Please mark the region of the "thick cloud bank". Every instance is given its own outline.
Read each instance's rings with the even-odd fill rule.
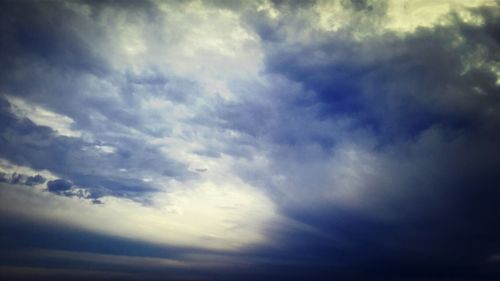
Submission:
[[[500,6],[498,1],[404,1],[334,0],[330,1],[5,1],[0,4],[0,95],[0,244],[4,250],[0,260],[0,273],[10,280],[86,280],[90,279],[135,280],[455,280],[497,280],[500,276],[500,155]]]

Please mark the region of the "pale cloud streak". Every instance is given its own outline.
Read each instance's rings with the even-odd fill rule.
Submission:
[[[101,204],[94,204],[90,201],[74,197],[65,197],[23,186],[11,187],[2,183],[1,191],[2,213],[40,220],[50,224],[68,225],[105,234],[163,245],[170,245],[208,249],[234,250],[244,246],[266,242],[260,231],[262,226],[277,218],[271,202],[256,190],[241,183],[237,185],[215,185],[208,183],[199,183],[195,187],[187,189],[183,187],[176,191],[168,193],[157,193],[148,206],[126,199],[114,197],[100,197]]]
[[[6,96],[7,101],[11,104],[11,109],[14,114],[19,118],[27,118],[36,124],[40,126],[46,126],[52,129],[57,134],[62,136],[73,137],[81,137],[82,133],[72,127],[75,122],[70,117],[55,113],[44,108],[27,102],[19,98],[11,96]]]

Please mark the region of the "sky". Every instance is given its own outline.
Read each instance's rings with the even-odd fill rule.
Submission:
[[[500,280],[500,2],[496,0],[372,0],[138,1],[25,1],[3,0],[0,9],[0,280],[340,280],[439,281]]]

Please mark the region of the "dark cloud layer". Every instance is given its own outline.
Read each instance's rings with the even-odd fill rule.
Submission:
[[[55,180],[47,182],[47,187],[50,192],[52,192],[56,193],[66,191],[70,189],[73,185],[71,182],[64,180],[60,179],[56,179],[58,180]]]
[[[500,92],[494,68],[499,47],[497,32],[499,28],[498,9],[479,9],[472,12],[485,22],[479,26],[467,23],[452,15],[450,25],[419,29],[414,33],[399,38],[389,33],[359,41],[345,36],[345,30],[311,36],[311,40],[292,44],[285,37],[281,38],[268,34],[286,34],[288,25],[286,21],[262,28],[263,21],[250,22],[264,41],[267,70],[299,83],[314,94],[307,99],[291,99],[283,111],[273,112],[273,117],[262,119],[274,129],[253,130],[261,127],[238,121],[248,119],[261,109],[240,105],[236,111],[240,117],[231,119],[232,127],[249,134],[263,134],[275,139],[293,140],[298,136],[289,133],[284,137],[278,135],[291,126],[302,126],[299,137],[310,136],[311,121],[344,118],[352,119],[352,129],[366,130],[376,153],[390,162],[379,163],[384,174],[373,176],[366,184],[366,192],[374,192],[362,204],[379,206],[368,215],[356,209],[335,207],[326,202],[319,206],[284,206],[287,215],[330,235],[332,239],[324,239],[306,234],[286,232],[279,238],[289,242],[284,258],[309,260],[316,265],[304,270],[305,276],[290,274],[301,280],[310,274],[327,279],[337,277],[341,280],[415,280],[439,280],[448,278],[459,280],[493,280],[498,275],[498,266],[491,263],[491,256],[498,251],[498,236],[500,231],[495,216],[500,198],[498,167],[500,159],[494,152],[500,141],[498,133],[500,119],[498,113]],[[317,172],[295,170],[288,165],[290,157],[276,154],[273,171],[294,178],[316,178]],[[324,153],[335,152],[334,145],[338,132],[321,132],[323,138],[314,138],[303,143],[292,142],[289,152],[307,144],[316,143],[325,148]],[[307,122],[290,123],[283,115],[305,107],[318,109],[312,117],[301,114],[301,118],[312,118]],[[374,212],[399,214],[390,219],[373,218]],[[295,182],[291,181],[289,188],[292,193]],[[306,155],[299,155],[297,159],[307,159]],[[357,10],[361,3],[352,2]],[[281,96],[275,104],[285,101]],[[320,53],[321,61],[315,58]]]
[[[42,176],[38,174],[31,176],[14,172],[14,173],[10,174],[2,172],[0,172],[0,182],[3,182],[13,184],[22,184],[30,186],[32,186],[45,183],[46,179]]]
[[[212,161],[231,158],[233,171],[241,180],[259,188],[272,200],[284,221],[264,227],[263,234],[269,242],[263,246],[249,246],[236,252],[198,251],[191,249],[164,248],[71,230],[66,244],[54,240],[49,227],[45,226],[39,238],[25,224],[14,225],[0,217],[0,223],[5,224],[2,246],[19,253],[34,247],[137,256],[180,258],[185,254],[224,256],[237,262],[238,266],[149,272],[139,269],[128,271],[153,280],[190,278],[214,280],[497,280],[500,275],[500,225],[497,220],[500,209],[500,158],[497,152],[500,145],[500,88],[498,83],[500,44],[500,11],[498,5],[468,9],[477,22],[467,20],[458,13],[450,12],[443,24],[423,27],[401,34],[384,27],[388,19],[389,1],[339,1],[349,16],[346,23],[337,30],[325,30],[313,25],[319,15],[312,1],[272,1],[268,4],[281,14],[276,18],[251,3],[208,1],[206,7],[237,13],[243,26],[258,38],[263,58],[262,80],[269,82],[266,87],[257,83],[234,82],[228,88],[241,95],[234,99],[208,98],[200,102],[201,88],[194,77],[184,78],[150,67],[143,73],[120,69],[100,49],[115,45],[100,25],[110,14],[129,23],[160,22],[160,9],[151,2],[81,2],[90,7],[89,16],[83,16],[64,2],[5,2],[0,13],[1,49],[0,90],[5,97],[0,98],[0,157],[16,165],[50,171],[61,178],[47,182],[47,191],[64,196],[93,199],[105,196],[130,198],[144,203],[159,190],[149,179],[164,178],[182,183],[213,172],[211,168],[190,167],[174,156],[182,148],[158,146],[158,139],[170,140],[178,130],[186,130],[182,140],[193,138],[193,154]],[[80,137],[61,136],[55,129],[17,115],[8,97],[13,96],[70,118],[75,122],[71,128],[85,133]],[[159,98],[189,112],[188,117],[177,119],[144,112],[141,102],[144,97]],[[44,176],[1,173],[0,181],[14,185],[38,185],[46,182]],[[71,268],[79,266],[46,262],[32,258],[26,265]],[[2,255],[2,265],[23,265],[22,258],[11,260]],[[24,233],[13,249],[8,243],[18,233]],[[183,4],[171,4],[181,11]],[[230,131],[231,137],[217,135]],[[106,270],[122,270],[112,266]],[[194,110],[201,103],[203,110]]]
[[[286,35],[298,12],[285,16],[282,22],[271,21],[263,15],[247,15],[247,19],[263,41],[268,72],[281,75],[303,86],[304,96],[297,97],[290,93],[278,93],[263,107],[261,103],[249,102],[229,105],[222,110],[222,117],[232,129],[271,141],[272,171],[290,178],[288,189],[281,192],[294,194],[295,188],[316,190],[313,186],[316,177],[326,177],[322,172],[307,169],[310,153],[300,148],[319,144],[324,154],[336,153],[338,140],[346,137],[338,134],[350,134],[353,142],[361,141],[353,132],[364,131],[361,136],[370,138],[372,152],[384,159],[379,165],[383,174],[369,178],[363,190],[374,193],[361,204],[377,206],[368,214],[351,207],[336,207],[327,201],[313,207],[307,202],[300,207],[284,203],[284,211],[288,216],[327,234],[332,238],[284,230],[277,239],[286,244],[281,255],[274,251],[264,255],[277,255],[276,259],[302,260],[301,266],[286,266],[268,271],[289,272],[288,278],[301,280],[312,275],[316,278],[348,280],[438,280],[449,278],[460,280],[493,280],[498,274],[498,267],[490,261],[498,250],[498,236],[500,231],[495,216],[500,198],[498,187],[500,180],[496,172],[500,160],[494,152],[500,141],[498,133],[500,119],[498,113],[500,92],[494,67],[498,60],[498,9],[485,8],[472,11],[484,22],[480,25],[467,23],[455,15],[450,15],[449,25],[419,29],[402,37],[387,33],[358,41],[347,36],[349,29],[311,35],[311,40],[289,43]],[[342,118],[349,120],[349,127],[325,126],[314,132],[314,123],[320,120],[326,124]],[[274,183],[258,180],[259,171],[244,170],[243,176],[273,189]],[[378,218],[378,213],[398,214],[392,218]],[[318,180],[323,189],[336,183]],[[352,2],[356,10],[363,9],[365,3]],[[289,163],[305,161],[304,165]]]

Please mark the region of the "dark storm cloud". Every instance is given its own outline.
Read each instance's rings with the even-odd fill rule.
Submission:
[[[23,83],[17,79],[15,74],[19,68],[36,60],[40,60],[52,67],[62,67],[69,71],[87,71],[101,75],[107,72],[107,66],[98,54],[93,53],[89,45],[91,43],[80,37],[80,33],[73,29],[76,24],[76,14],[53,1],[47,1],[43,3],[4,1],[2,5],[1,19],[2,33],[1,44],[3,51],[0,59],[6,67],[2,69],[1,82],[3,90],[7,86],[12,86],[29,91]],[[84,30],[85,26],[79,26]]]
[[[37,175],[33,176],[28,176],[25,183],[28,185],[32,185],[41,184],[45,183],[46,179],[42,176],[40,175]]]
[[[32,186],[45,183],[46,179],[42,176],[38,174],[33,176],[29,176],[24,174],[17,173],[15,172],[9,175],[6,173],[0,172],[0,182],[2,182],[14,184],[22,184],[30,186]]]
[[[385,1],[339,1],[349,14],[346,24],[335,30],[324,30],[313,24],[319,16],[311,1],[272,1],[269,5],[280,13],[277,18],[270,17],[268,11],[242,2],[210,1],[209,5],[239,13],[244,25],[260,38],[264,62],[263,80],[270,81],[268,88],[254,84],[232,85],[231,90],[242,95],[232,100],[215,99],[207,102],[201,112],[190,112],[200,89],[195,78],[181,78],[159,71],[154,65],[139,73],[115,66],[105,49],[121,42],[109,42],[101,22],[117,25],[116,18],[136,23],[155,22],[159,11],[149,2],[69,2],[5,3],[0,13],[1,47],[0,91],[4,94],[21,98],[30,104],[70,117],[74,122],[70,128],[84,132],[82,137],[61,136],[55,129],[15,115],[7,99],[0,98],[0,156],[15,164],[52,172],[61,178],[47,182],[47,190],[58,195],[91,199],[107,196],[124,197],[147,203],[148,196],[158,189],[146,179],[164,176],[179,182],[214,173],[211,166],[190,167],[167,156],[178,147],[159,147],[148,140],[156,138],[169,138],[175,129],[190,131],[181,138],[197,137],[208,129],[207,139],[194,139],[192,152],[208,162],[229,158],[235,162],[229,171],[266,192],[286,221],[266,226],[262,232],[269,243],[263,246],[250,246],[236,252],[219,254],[248,263],[247,267],[194,272],[206,280],[497,280],[500,273],[498,263],[492,262],[500,254],[498,214],[500,210],[499,174],[500,158],[497,152],[500,142],[500,90],[497,82],[500,47],[499,7],[471,9],[482,24],[467,22],[457,14],[449,14],[446,24],[422,28],[402,34],[384,29],[389,4]],[[24,247],[52,247],[70,250],[103,252],[115,254],[174,257],[194,250],[160,248],[74,231],[66,241],[46,227],[36,233],[25,224],[14,226],[2,218],[2,243],[10,245],[11,238]],[[186,107],[190,114],[182,123],[141,107],[144,97],[162,98],[173,104]],[[36,185],[46,181],[42,176],[0,173],[1,183]],[[88,14],[72,8],[71,3],[81,4],[90,9]],[[166,273],[138,271],[145,279]],[[184,277],[193,275],[193,271],[171,271]],[[20,258],[11,264],[24,264]],[[25,236],[15,240],[17,232]]]
[[[2,86],[16,82],[15,76],[9,75],[12,69],[36,60],[40,60],[52,67],[60,67],[67,71],[74,72],[84,71],[98,75],[109,75],[111,70],[102,53],[96,52],[92,45],[99,40],[103,40],[104,30],[95,25],[92,21],[98,19],[101,14],[110,10],[123,11],[133,16],[147,16],[153,21],[156,13],[149,1],[77,1],[61,3],[57,1],[30,2],[26,1],[3,1],[1,15],[2,40],[0,41],[3,51],[0,58],[7,67],[2,69]],[[88,8],[89,18],[82,17],[81,10],[74,9],[78,6]],[[88,34],[94,38],[87,38]]]
[[[351,38],[338,39],[339,34],[343,34],[343,29],[332,34],[326,33],[319,39],[292,46],[287,45],[286,41],[267,44],[266,65],[269,71],[280,73],[295,81],[299,81],[316,93],[316,101],[324,107],[322,114],[329,116],[343,114],[352,114],[362,125],[375,127],[382,136],[418,135],[419,131],[429,128],[436,124],[440,124],[454,128],[466,126],[475,127],[484,123],[494,123],[498,125],[499,115],[493,112],[487,113],[488,109],[498,107],[498,88],[494,71],[491,67],[495,62],[499,47],[494,30],[498,30],[497,10],[479,10],[474,12],[485,21],[484,25],[474,26],[463,22],[458,18],[449,26],[418,30],[402,39],[389,34],[369,38],[359,42]],[[474,56],[480,54],[485,61],[480,63],[474,61]],[[315,58],[321,56],[321,61]]]
[[[498,8],[480,8],[471,12],[483,20],[483,24],[471,24],[452,14],[448,25],[420,29],[400,37],[389,32],[359,40],[349,37],[348,30],[357,26],[348,26],[335,32],[311,31],[310,41],[287,42],[288,23],[293,21],[294,14],[273,21],[265,15],[246,15],[247,22],[263,39],[267,71],[303,85],[303,97],[277,92],[269,103],[247,101],[227,106],[220,111],[227,127],[270,142],[271,171],[252,172],[248,166],[243,167],[242,175],[246,180],[275,189],[276,184],[261,174],[285,175],[287,188],[280,191],[286,194],[304,194],[294,203],[283,203],[283,212],[291,218],[311,226],[327,236],[283,230],[276,239],[284,242],[282,257],[280,251],[264,254],[286,259],[306,259],[317,265],[303,270],[319,277],[323,275],[356,280],[369,276],[373,280],[397,280],[409,278],[456,278],[466,280],[477,278],[493,279],[498,273],[488,261],[493,254],[500,251],[497,241],[500,230],[494,214],[499,212],[500,192],[498,185],[500,178],[496,172],[500,159],[494,152],[500,142],[499,89],[495,68],[500,50]],[[312,207],[305,194],[342,184],[326,176],[331,172],[320,159],[315,157],[307,147],[320,145],[323,155],[332,155],[333,162],[341,146],[336,145],[346,137],[353,142],[367,146],[369,155],[376,155],[373,163],[358,163],[377,166],[377,174],[360,174],[365,198],[356,206],[343,206],[327,200]],[[353,10],[370,10],[364,1],[352,1]],[[333,125],[335,120],[347,119],[346,127]],[[316,134],[313,125],[322,123]],[[351,183],[347,188],[356,191],[357,187]]]
[[[60,179],[56,179],[58,180],[48,181],[47,183],[47,187],[50,192],[52,192],[57,193],[66,191],[70,189],[73,185],[72,183],[66,180]]]

